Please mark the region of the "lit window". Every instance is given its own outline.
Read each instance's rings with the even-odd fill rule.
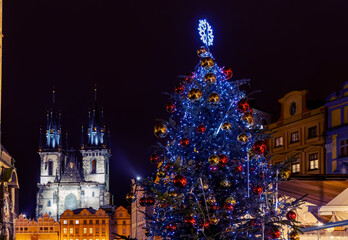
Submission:
[[[348,139],[344,139],[346,140],[341,140],[340,143],[340,157],[344,157],[348,156]]]
[[[291,133],[291,143],[299,142],[299,132],[298,131],[296,132]]]
[[[279,137],[275,138],[275,147],[278,147],[283,146],[283,137]]]
[[[319,167],[318,163],[319,163],[318,157],[318,153],[311,153],[313,154],[309,154],[310,170],[318,169]]]
[[[83,231],[84,234],[87,234],[87,228],[84,228]]]
[[[75,224],[79,224],[79,220],[77,220],[76,219]]]
[[[73,232],[73,228],[70,228],[70,234],[73,234],[74,230]]]
[[[296,161],[295,160],[292,164],[292,173],[299,173],[300,171],[300,167],[299,158],[297,158]]]
[[[89,233],[92,234],[93,234],[93,228],[89,228]]]
[[[64,219],[63,224],[67,224],[67,220],[65,220]]]
[[[63,228],[63,234],[67,234],[67,228]]]

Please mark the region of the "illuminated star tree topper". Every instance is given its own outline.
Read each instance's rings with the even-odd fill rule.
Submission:
[[[204,20],[199,20],[199,24],[198,28],[199,34],[203,43],[208,47],[213,45],[213,41],[214,37],[212,28],[208,22],[207,23],[206,19],[202,19]]]

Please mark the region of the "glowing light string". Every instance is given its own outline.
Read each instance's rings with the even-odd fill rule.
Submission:
[[[212,28],[208,22],[207,23],[206,19],[202,19],[204,20],[199,20],[199,24],[198,28],[199,34],[201,38],[200,38],[204,44],[208,47],[213,45],[213,41],[214,37]]]

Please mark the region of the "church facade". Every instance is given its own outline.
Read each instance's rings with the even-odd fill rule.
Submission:
[[[80,208],[91,208],[95,209],[112,204],[112,197],[109,191],[109,163],[111,155],[107,140],[108,135],[103,124],[103,112],[99,111],[95,88],[95,99],[93,109],[89,114],[89,122],[86,134],[82,129],[81,145],[79,150],[69,150],[67,146],[63,148],[62,143],[61,115],[55,110],[55,95],[53,91],[53,102],[51,110],[47,115],[47,122],[45,136],[41,136],[40,141],[43,140],[44,144],[40,143],[38,155],[40,155],[40,181],[38,185],[36,208],[36,217],[38,218],[46,213],[58,221],[60,216],[66,209],[73,210]],[[85,138],[89,140],[84,144]]]

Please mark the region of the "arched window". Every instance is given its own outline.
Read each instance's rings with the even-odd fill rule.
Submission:
[[[48,207],[52,206],[51,205],[51,201],[49,200],[47,204]]]
[[[51,161],[49,161],[48,166],[48,175],[52,176],[53,174],[53,162]]]
[[[94,174],[96,173],[96,160],[94,160],[96,159],[92,160],[92,164],[91,173]]]

